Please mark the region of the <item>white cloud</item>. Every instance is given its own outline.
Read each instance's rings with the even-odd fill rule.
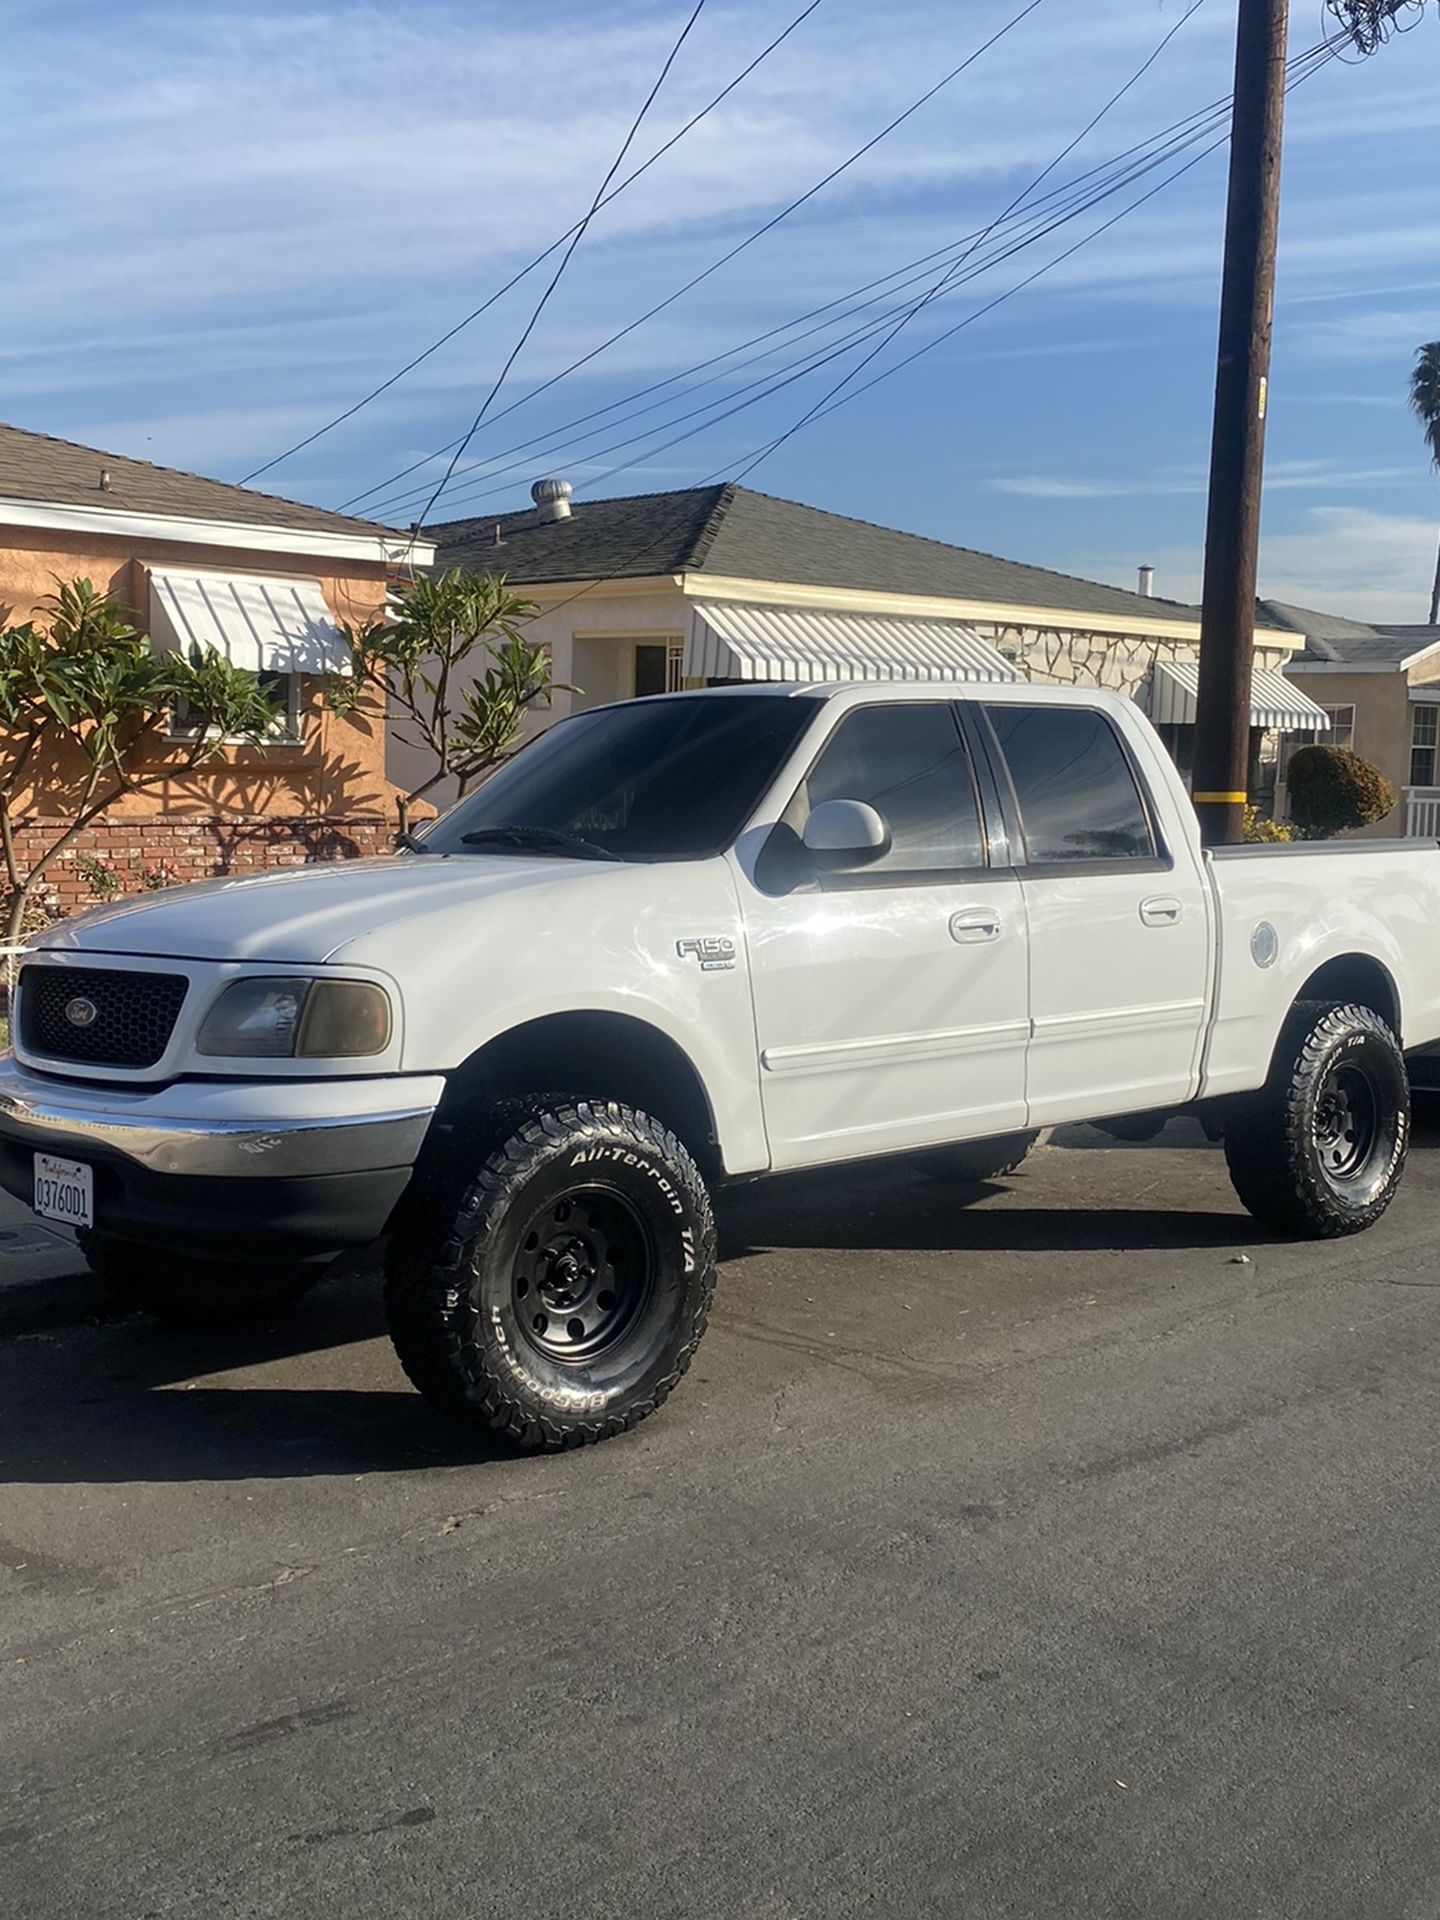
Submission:
[[[1028,475],[992,477],[987,483],[994,491],[1023,497],[1073,500],[1204,494],[1207,490],[1207,478],[1199,469],[1182,477],[1167,477],[1164,470],[1117,479]],[[1397,485],[1414,486],[1416,467],[1347,468],[1328,458],[1269,461],[1265,473],[1266,493],[1305,490],[1337,490],[1356,486]]]
[[[1385,514],[1366,508],[1327,506],[1309,508],[1297,530],[1265,535],[1260,551],[1260,591],[1263,596],[1360,619],[1405,624],[1425,621],[1440,532],[1440,504],[1435,518]],[[1196,603],[1201,590],[1200,556],[1197,546],[1172,546],[1155,553],[1156,591],[1172,598]],[[1091,557],[1074,563],[1074,570],[1121,585],[1133,585],[1134,569],[1128,562]]]

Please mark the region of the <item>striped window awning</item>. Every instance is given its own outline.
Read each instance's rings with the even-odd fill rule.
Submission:
[[[1331,723],[1324,709],[1302,692],[1277,669],[1256,666],[1252,672],[1250,714],[1252,728],[1328,732]],[[1154,725],[1193,725],[1196,717],[1199,667],[1197,661],[1155,662],[1139,702]]]
[[[687,680],[822,682],[955,680],[971,682],[1016,682],[1020,674],[993,646],[965,624],[950,620],[725,601],[698,601],[691,604],[684,644],[684,674]]]
[[[280,577],[150,568],[150,635],[159,649],[187,652],[194,645],[217,650],[235,665],[255,672],[320,675],[351,672],[352,658],[316,579],[300,576]]]

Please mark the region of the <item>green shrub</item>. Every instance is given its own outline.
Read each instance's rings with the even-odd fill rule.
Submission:
[[[1290,759],[1287,777],[1290,814],[1304,839],[1327,839],[1342,832],[1373,824],[1384,818],[1397,804],[1397,793],[1392,783],[1379,769],[1347,749],[1314,744],[1300,749]]]
[[[1292,824],[1279,822],[1262,814],[1257,806],[1246,806],[1244,818],[1244,838],[1247,843],[1289,843],[1299,838],[1296,828]]]

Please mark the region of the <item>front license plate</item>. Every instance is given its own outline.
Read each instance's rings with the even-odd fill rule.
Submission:
[[[34,1158],[34,1211],[39,1217],[77,1228],[93,1227],[93,1171],[90,1166],[38,1152]]]

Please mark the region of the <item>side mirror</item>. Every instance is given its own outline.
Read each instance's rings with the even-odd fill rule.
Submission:
[[[883,856],[890,849],[891,839],[886,822],[878,811],[867,803],[843,798],[819,802],[811,811],[803,833],[803,844],[816,866],[838,869],[864,866]]]

